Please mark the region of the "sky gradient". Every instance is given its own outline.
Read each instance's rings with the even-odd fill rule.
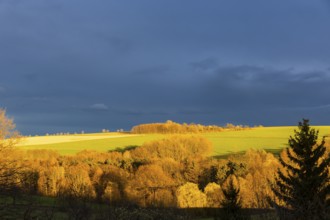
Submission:
[[[275,1],[253,0],[179,0],[156,0],[122,1],[102,0],[95,1],[79,0],[0,0],[0,107],[7,109],[8,115],[14,118],[18,130],[25,134],[40,134],[61,132],[98,131],[102,129],[129,129],[136,124],[172,120],[180,122],[224,125],[228,123],[254,125],[295,125],[303,118],[309,118],[312,124],[330,125],[330,0],[281,0]]]

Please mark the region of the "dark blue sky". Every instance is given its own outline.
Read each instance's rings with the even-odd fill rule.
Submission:
[[[122,0],[118,1],[104,0],[91,1],[83,0],[0,0],[0,107],[6,108],[9,115],[14,118],[18,129],[25,134],[43,134],[49,132],[99,131],[104,128],[112,130],[120,128],[128,129],[132,126],[141,123],[164,121],[168,119],[180,122],[190,122],[222,125],[228,122],[236,124],[295,125],[303,117],[310,118],[312,124],[330,124],[330,0],[279,0],[275,1],[255,0],[138,0]]]

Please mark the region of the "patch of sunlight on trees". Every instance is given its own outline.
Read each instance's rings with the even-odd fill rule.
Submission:
[[[156,133],[165,134],[169,134],[190,133],[198,133],[215,132],[219,132],[231,130],[242,130],[249,129],[249,126],[238,125],[234,125],[229,123],[224,127],[222,127],[215,125],[204,125],[191,123],[191,124],[184,123],[182,124],[174,122],[170,120],[169,120],[164,123],[158,123],[142,124],[134,126],[131,130],[131,133],[140,134]]]
[[[212,207],[217,208],[215,207],[220,207],[221,203],[221,202],[224,198],[223,191],[222,193],[221,186],[218,184],[213,182],[209,182],[205,188],[204,187],[204,192],[207,197],[207,207]]]
[[[146,158],[146,155],[150,159],[158,159],[171,158],[177,161],[183,161],[187,159],[187,158],[208,156],[211,154],[213,146],[211,142],[205,138],[201,136],[191,135],[175,135],[159,140],[152,141],[144,143],[141,147],[137,148],[131,152],[131,155],[136,158],[141,159]]]
[[[195,208],[206,207],[207,205],[207,197],[204,193],[199,190],[198,185],[190,182],[186,182],[183,186],[178,187],[177,194],[178,206],[181,208]]]

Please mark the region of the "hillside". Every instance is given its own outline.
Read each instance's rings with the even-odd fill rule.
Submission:
[[[57,151],[61,154],[66,155],[71,155],[84,150],[93,150],[103,152],[120,148],[124,148],[132,146],[140,146],[145,142],[162,138],[168,135],[163,134],[127,134],[117,133],[104,133],[82,134],[74,135],[52,136],[26,137],[19,147],[23,149],[49,149]],[[288,138],[296,127],[264,127],[235,131],[226,131],[210,133],[206,133],[200,134],[211,141],[214,147],[214,156],[220,156],[228,154],[243,152],[251,148],[256,149],[265,149],[266,151],[276,153],[286,146]],[[320,131],[320,137],[330,135],[330,126],[313,126]]]

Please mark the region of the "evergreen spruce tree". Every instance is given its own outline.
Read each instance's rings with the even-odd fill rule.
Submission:
[[[241,212],[242,208],[239,193],[240,193],[240,189],[238,180],[235,174],[235,172],[237,169],[236,164],[231,161],[230,160],[227,164],[228,169],[226,172],[226,180],[223,182],[222,187],[222,191],[224,195],[224,199],[221,202],[222,207],[224,212],[222,218],[219,219],[237,220],[241,220],[245,219],[242,214]]]
[[[302,220],[306,219],[310,220],[315,219],[330,219],[329,215],[330,189],[329,167],[330,163],[330,154],[326,155],[324,136],[320,144],[317,144],[318,135],[318,131],[310,127],[309,120],[303,119],[303,121],[299,122],[298,129],[294,131],[294,136],[290,136],[288,143],[290,147],[286,149],[287,160],[281,156],[280,161],[285,171],[278,170],[275,180],[275,184],[272,188],[273,191],[278,200],[277,202],[273,201],[273,203],[279,212],[278,212],[281,219],[297,219]]]
[[[225,216],[223,216],[227,219],[242,219],[241,210],[241,204],[239,196],[240,188],[239,188],[236,176],[232,175],[230,175],[227,179],[226,184],[227,182],[227,186],[223,186],[222,191],[225,197],[223,201],[221,201],[221,204],[225,212]]]

